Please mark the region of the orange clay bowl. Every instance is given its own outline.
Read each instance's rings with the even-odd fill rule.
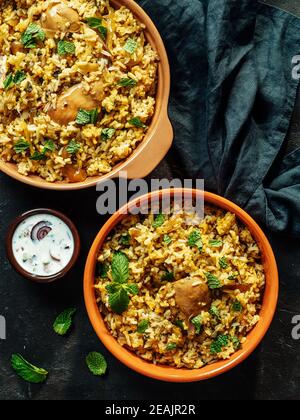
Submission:
[[[271,324],[277,306],[279,284],[277,266],[272,249],[264,233],[252,218],[244,211],[233,203],[219,196],[198,190],[184,189],[175,189],[171,191],[171,196],[187,194],[187,197],[204,197],[206,203],[211,204],[236,214],[237,218],[248,228],[258,244],[261,251],[266,278],[266,282],[259,322],[248,335],[242,349],[233,354],[229,359],[212,364],[199,369],[191,370],[183,368],[182,369],[153,364],[144,360],[120,345],[107,329],[96,302],[94,287],[96,263],[98,253],[110,232],[126,217],[126,212],[135,204],[144,205],[148,203],[150,198],[157,201],[167,194],[170,194],[170,190],[151,193],[133,201],[122,208],[108,220],[99,233],[92,246],[86,264],[84,280],[84,294],[87,311],[91,322],[99,338],[109,351],[124,364],[135,371],[146,376],[160,380],[171,382],[193,382],[208,379],[224,373],[241,363],[252,353],[262,340]]]
[[[132,11],[136,18],[146,26],[145,33],[147,40],[157,52],[159,57],[158,76],[158,81],[155,112],[150,126],[144,139],[130,156],[128,159],[115,166],[111,172],[103,176],[89,177],[85,181],[76,183],[59,182],[51,183],[35,175],[25,176],[18,173],[16,165],[11,163],[7,163],[0,159],[0,171],[21,182],[39,188],[53,190],[78,190],[94,186],[99,182],[118,177],[120,173],[126,171],[128,179],[143,178],[153,171],[157,165],[161,162],[171,147],[173,140],[173,130],[168,115],[168,105],[170,90],[170,71],[168,59],[164,45],[159,33],[149,16],[145,13],[141,7],[131,0],[111,0],[111,4],[115,7],[125,6]]]

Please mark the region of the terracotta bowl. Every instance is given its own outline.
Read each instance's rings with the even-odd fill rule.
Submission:
[[[78,190],[94,186],[99,182],[109,179],[117,178],[121,172],[126,171],[128,179],[143,178],[155,169],[155,168],[163,159],[172,145],[173,137],[173,130],[168,115],[168,105],[170,90],[170,69],[167,54],[161,37],[153,22],[140,6],[131,0],[111,0],[111,4],[116,7],[125,6],[129,8],[140,22],[144,23],[146,38],[157,52],[160,59],[158,70],[158,82],[155,113],[150,126],[144,139],[130,157],[125,161],[115,166],[111,172],[103,176],[89,177],[84,182],[74,183],[60,182],[50,183],[38,176],[33,175],[25,176],[18,173],[16,165],[0,160],[0,170],[16,180],[35,187],[52,190]]]
[[[190,382],[208,379],[224,373],[244,361],[257,347],[265,335],[272,321],[277,306],[279,284],[277,266],[272,249],[264,233],[253,219],[244,211],[233,203],[219,196],[198,190],[183,189],[176,189],[171,192],[172,196],[186,194],[195,198],[204,196],[205,202],[216,206],[236,214],[237,218],[248,228],[260,247],[266,278],[266,282],[259,322],[249,334],[246,342],[241,349],[234,354],[227,360],[214,363],[197,370],[180,369],[152,364],[142,359],[133,353],[121,346],[111,334],[107,328],[97,305],[94,289],[96,262],[98,253],[110,232],[115,228],[118,223],[126,217],[127,210],[136,205],[145,205],[149,199],[159,200],[167,194],[170,194],[170,190],[151,193],[131,202],[119,210],[103,227],[96,238],[91,248],[86,264],[84,280],[84,293],[86,306],[89,317],[95,331],[102,342],[112,354],[128,367],[146,376],[160,380],[172,382]]]

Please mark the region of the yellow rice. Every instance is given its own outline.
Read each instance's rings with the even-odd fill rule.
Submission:
[[[159,227],[152,226],[156,216],[129,216],[117,227],[112,236],[107,239],[99,254],[98,260],[101,267],[105,264],[110,268],[114,252],[120,251],[127,256],[129,263],[129,282],[137,284],[139,291],[136,296],[131,296],[128,308],[120,316],[112,311],[109,302],[109,294],[106,288],[113,281],[111,267],[106,275],[98,276],[95,281],[95,285],[99,306],[109,330],[121,345],[131,350],[144,359],[156,364],[162,364],[182,368],[196,369],[219,360],[227,359],[246,342],[247,335],[258,322],[265,277],[259,248],[248,229],[236,220],[235,215],[206,205],[204,219],[188,213],[166,215],[164,223]],[[189,277],[207,283],[207,272],[218,278],[222,287],[211,291],[212,300],[211,307],[199,313],[201,321],[201,332],[197,333],[190,320],[185,317],[176,303],[174,285],[176,281]],[[189,237],[196,228],[201,232],[202,250],[197,247],[189,245]],[[225,338],[225,344],[216,352],[212,350],[220,337]],[[136,331],[142,321],[146,321],[147,329],[143,334]],[[173,279],[166,279],[166,272],[173,274]],[[240,289],[231,288],[233,284],[242,285]],[[214,240],[219,241],[220,246],[212,246]],[[124,236],[130,241],[122,246]],[[222,268],[219,261],[227,262]]]
[[[3,0],[0,6],[0,159],[17,164],[18,171],[23,175],[36,174],[50,182],[61,181],[79,181],[66,175],[65,167],[80,171],[81,180],[88,176],[96,176],[109,173],[115,165],[128,158],[144,138],[154,113],[155,105],[158,59],[157,54],[145,38],[144,27],[127,8],[114,9],[107,0],[63,0],[65,4],[80,15],[81,29],[76,33],[62,32],[49,36],[34,49],[27,48],[13,54],[13,43],[19,43],[23,34],[32,22],[40,25],[49,6],[63,1]],[[100,116],[97,123],[80,126],[74,121],[61,125],[51,119],[48,112],[50,107],[55,107],[59,97],[71,87],[81,83],[88,95],[91,84],[99,81],[103,84],[104,97],[99,106]],[[99,34],[85,23],[89,17],[102,18],[102,24],[107,30],[106,48],[99,40]],[[25,72],[26,78],[21,83],[5,90],[3,83],[9,74],[14,74],[19,71]],[[58,41],[66,39],[75,44],[75,54],[60,56],[57,51]],[[55,151],[47,151],[45,160],[36,161],[31,159],[35,152],[42,153],[45,141],[51,139],[55,144]],[[14,146],[21,138],[30,144],[30,148],[20,153],[15,153]],[[80,150],[74,155],[65,154],[65,150],[72,140],[80,145]],[[119,86],[119,80],[130,77],[137,85],[131,88]],[[102,129],[111,128],[115,130],[113,137],[104,141],[101,137]],[[137,43],[134,52],[130,53],[124,48],[128,40],[133,40]],[[128,122],[137,117],[144,126],[138,128]],[[88,71],[90,63],[96,65],[96,71]],[[110,55],[106,58],[108,50]]]

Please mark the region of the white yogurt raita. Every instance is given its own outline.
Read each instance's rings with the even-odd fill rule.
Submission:
[[[75,247],[74,238],[70,228],[62,219],[50,214],[36,214],[29,217],[19,224],[14,233],[12,241],[12,247],[14,256],[19,265],[27,272],[36,276],[47,277],[57,274],[67,267],[73,256]]]

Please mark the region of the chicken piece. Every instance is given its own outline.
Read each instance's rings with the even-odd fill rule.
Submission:
[[[210,308],[212,300],[211,293],[206,283],[204,283],[202,279],[192,278],[188,277],[188,278],[177,281],[174,283],[175,291],[175,299],[176,303],[182,312],[187,318],[188,320],[192,317],[197,315],[203,310],[207,310]]]
[[[49,117],[57,123],[61,125],[66,125],[70,122],[75,121],[78,111],[82,109],[89,111],[97,108],[97,100],[90,95],[85,92],[82,85],[78,84],[69,89],[60,96],[57,101],[55,109],[51,108],[49,111]]]
[[[59,32],[69,32],[74,33],[79,32],[82,25],[79,14],[73,9],[67,6],[64,2],[54,1],[49,6],[45,14],[42,18],[42,26],[48,36],[52,36]]]

